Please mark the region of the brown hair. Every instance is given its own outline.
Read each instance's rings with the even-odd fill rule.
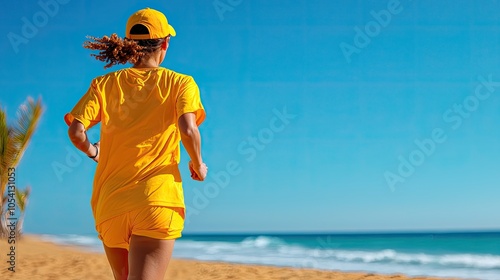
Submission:
[[[96,59],[107,63],[104,67],[105,69],[117,64],[125,64],[128,62],[135,64],[141,60],[144,56],[157,50],[165,40],[165,38],[157,39],[133,40],[119,37],[115,32],[109,37],[104,35],[102,38],[87,36],[89,40],[84,42],[84,48],[92,50],[100,50],[99,54],[90,54],[96,58]]]

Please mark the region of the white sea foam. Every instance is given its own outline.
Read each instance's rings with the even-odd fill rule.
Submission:
[[[64,234],[62,235],[40,235],[41,239],[50,242],[64,245],[68,245],[79,246],[92,251],[103,251],[101,241],[96,237],[86,236],[71,234]]]
[[[245,238],[242,242],[222,242],[181,240],[177,242],[175,256],[183,258],[194,258],[199,260],[218,261],[300,267],[304,267],[333,270],[358,271],[366,271],[382,273],[403,273],[414,276],[426,276],[457,277],[471,279],[487,279],[496,280],[500,279],[500,256],[496,255],[464,254],[442,254],[406,253],[391,249],[374,251],[364,250],[343,250],[319,248],[309,248],[304,246],[288,244],[279,238],[263,236]]]
[[[415,276],[461,277],[459,278],[496,280],[500,279],[500,256],[483,254],[440,254],[400,252],[396,249],[374,250],[357,250],[317,248],[307,247],[300,244],[290,244],[277,237],[258,236],[256,237],[249,237],[241,241],[198,241],[186,239],[181,239],[176,242],[176,247],[174,251],[174,257],[212,261],[220,261],[240,263],[259,264],[349,271],[366,271],[378,273],[402,273]],[[64,235],[52,236],[46,235],[41,237],[49,241],[62,244],[84,246],[97,250],[101,250],[101,243],[98,238],[74,235]]]

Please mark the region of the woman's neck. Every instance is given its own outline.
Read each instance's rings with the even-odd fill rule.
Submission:
[[[153,54],[147,58],[145,58],[145,57],[135,64],[134,63],[133,68],[156,68],[160,66],[159,60],[157,56]]]

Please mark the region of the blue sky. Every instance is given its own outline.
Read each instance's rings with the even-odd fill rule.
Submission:
[[[113,2],[65,0],[6,2],[0,13],[3,23],[0,27],[1,92],[0,103],[12,119],[18,106],[29,96],[42,97],[46,109],[38,130],[17,171],[18,186],[33,186],[25,226],[27,232],[92,234],[94,227],[90,207],[91,185],[95,164],[71,146],[62,117],[86,91],[92,78],[108,72],[81,47],[86,35],[101,36],[116,32],[122,37],[128,15],[147,6],[163,11],[178,33],[171,43],[163,66],[193,76],[200,87],[208,118],[202,126],[203,154],[211,173],[207,181],[200,183],[189,179],[185,152],[181,164],[189,218],[184,232],[306,232],[500,229],[498,217],[500,139],[500,70],[500,18],[498,1],[291,1],[129,1],[118,6]],[[90,131],[92,141],[98,141],[98,131]]]

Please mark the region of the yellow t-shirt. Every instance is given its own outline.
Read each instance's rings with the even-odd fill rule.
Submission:
[[[110,73],[92,80],[91,86],[71,112],[65,115],[65,120],[68,125],[75,119],[81,122],[88,129],[101,121],[100,155],[95,174],[91,204],[96,224],[116,216],[146,205],[178,207],[184,208],[184,198],[178,164],[180,160],[180,134],[177,124],[178,118],[185,113],[195,113],[197,126],[201,124],[205,118],[205,112],[200,99],[199,89],[192,77],[160,67],[158,68],[129,68]]]

